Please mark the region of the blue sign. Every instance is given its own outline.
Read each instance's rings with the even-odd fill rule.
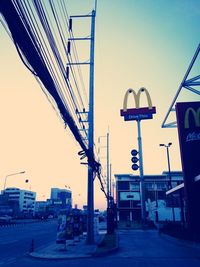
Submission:
[[[130,115],[125,115],[124,117],[124,121],[139,120],[148,119],[152,119],[153,117],[153,115],[151,114],[139,114],[135,115],[129,114]]]

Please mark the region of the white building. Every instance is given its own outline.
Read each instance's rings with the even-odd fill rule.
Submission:
[[[33,215],[35,211],[35,205],[36,193],[31,191],[26,190],[22,190],[18,188],[11,187],[9,188],[5,188],[7,189],[3,190],[3,194],[9,195],[8,196],[8,200],[16,203],[17,205],[18,203],[19,212],[25,214],[31,214]]]
[[[173,195],[173,198],[166,195],[166,193],[171,185],[174,187],[182,183],[183,181],[183,176],[182,172],[178,171],[171,171],[169,176],[169,172],[164,172],[160,175],[143,175],[144,181],[145,193],[146,219],[156,222],[159,221],[185,221],[185,212],[183,204],[182,198],[179,193]],[[141,207],[140,184],[140,179],[139,175],[127,174],[115,174],[116,182],[116,197],[117,217],[117,221],[120,222],[122,226],[132,223],[139,222],[141,221]]]

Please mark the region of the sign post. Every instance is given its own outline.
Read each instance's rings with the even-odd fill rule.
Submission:
[[[143,225],[146,219],[145,197],[144,175],[143,172],[143,160],[142,147],[141,126],[141,120],[148,119],[152,119],[154,114],[156,113],[156,108],[152,106],[152,102],[149,93],[146,88],[143,87],[139,89],[138,93],[137,93],[132,89],[128,89],[125,95],[123,105],[123,109],[120,110],[120,115],[124,117],[124,121],[133,121],[133,120],[137,121],[138,137],[138,148],[139,160],[140,182],[140,189],[141,209],[141,217]],[[143,91],[146,95],[148,104],[148,107],[144,107],[140,108],[140,96]],[[132,93],[135,101],[135,108],[131,108],[129,109],[127,108],[128,96]],[[137,171],[138,167],[138,166],[135,161],[134,163],[134,158],[132,158],[132,163],[133,161],[132,169]],[[138,152],[136,150],[132,150],[131,155],[136,157],[137,153],[134,155],[134,151]]]

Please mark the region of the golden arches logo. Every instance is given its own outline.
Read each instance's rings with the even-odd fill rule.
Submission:
[[[195,124],[196,127],[200,127],[200,108],[196,109],[198,110],[196,111],[192,108],[191,107],[187,109],[185,113],[184,124],[184,128],[187,129],[189,128],[189,114],[192,113],[193,115],[194,120]]]
[[[145,92],[147,98],[148,106],[149,109],[152,109],[152,103],[150,95],[147,89],[143,87],[142,88],[141,87],[137,93],[132,89],[128,89],[125,95],[123,105],[123,111],[125,112],[127,111],[127,107],[128,99],[129,96],[132,92],[135,102],[135,107],[138,109],[140,106],[140,97],[142,92]]]

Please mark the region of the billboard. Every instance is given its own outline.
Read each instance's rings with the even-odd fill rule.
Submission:
[[[182,103],[177,103],[176,105],[177,123],[179,138],[182,167],[184,176],[184,184],[186,200],[187,215],[187,219],[188,225],[191,231],[195,235],[200,237],[200,183],[197,178],[200,174],[200,102],[186,102]]]

